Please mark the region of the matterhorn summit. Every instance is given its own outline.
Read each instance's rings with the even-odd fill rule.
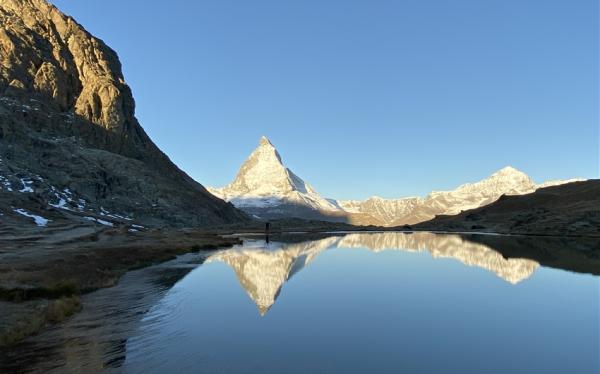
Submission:
[[[259,145],[242,165],[234,181],[225,187],[218,189],[209,188],[209,192],[231,203],[247,212],[260,218],[279,218],[288,217],[311,218],[335,218],[343,215],[344,211],[320,195],[308,184],[289,169],[285,167],[279,154],[274,146],[267,137],[263,136],[260,140]]]

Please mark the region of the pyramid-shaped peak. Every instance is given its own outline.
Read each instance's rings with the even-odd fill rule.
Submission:
[[[261,137],[259,146],[255,149],[241,167],[234,181],[224,189],[230,194],[241,195],[251,195],[260,196],[275,195],[290,192],[299,189],[292,178],[291,174],[284,165],[278,152],[266,137]]]
[[[270,141],[266,136],[262,136],[260,139],[259,146],[269,146],[273,147],[273,145]]]
[[[221,189],[211,191],[212,193],[229,201],[237,201],[246,206],[258,207],[262,208],[289,204],[295,206],[305,207],[315,211],[338,211],[342,208],[321,196],[308,184],[284,165],[278,152],[268,139],[264,135],[260,140],[260,144],[250,155],[240,168],[233,182]]]

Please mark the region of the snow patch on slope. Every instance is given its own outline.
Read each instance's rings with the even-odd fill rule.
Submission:
[[[84,219],[98,223],[105,226],[114,227],[114,224],[111,222],[96,218],[87,216],[83,218]]]
[[[29,180],[24,179],[26,178],[20,178],[20,181],[23,187],[19,192],[24,193],[33,193],[34,191],[31,187],[31,186],[33,183],[33,181]]]
[[[36,215],[32,214],[21,208],[16,208],[18,209],[13,209],[14,212],[23,216],[30,218],[32,218],[37,226],[43,227],[47,225],[49,221],[49,220],[43,217]]]

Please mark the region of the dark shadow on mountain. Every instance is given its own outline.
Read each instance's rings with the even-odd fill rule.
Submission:
[[[287,202],[276,206],[264,207],[243,207],[239,208],[250,216],[261,221],[289,219],[301,219],[309,221],[320,221],[340,223],[356,226],[382,226],[381,222],[366,214],[327,211],[319,210],[297,203]]]
[[[11,88],[11,95],[3,97],[0,103],[0,154],[6,166],[13,172],[42,176],[47,183],[60,188],[68,188],[97,208],[101,206],[108,210],[134,214],[148,225],[188,226],[223,224],[248,221],[248,216],[211,194],[201,185],[176,166],[150,139],[133,116],[132,123],[119,131],[107,129],[77,114],[73,110],[61,111],[48,99],[34,92]],[[22,194],[2,193],[3,199],[20,198]],[[39,209],[38,205],[32,204],[34,211]]]

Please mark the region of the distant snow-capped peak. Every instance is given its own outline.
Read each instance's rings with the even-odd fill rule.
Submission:
[[[487,178],[477,182],[464,184],[451,191],[433,191],[424,198],[418,198],[382,199],[378,197],[372,197],[363,201],[337,201],[347,212],[368,214],[388,225],[394,225],[411,224],[431,219],[436,215],[443,214],[448,215],[457,214],[462,211],[475,208],[492,203],[503,195],[519,195],[531,193],[540,188],[578,181],[582,179],[574,179],[562,181],[551,181],[540,184],[536,184],[527,174],[511,166],[507,166],[497,171]]]
[[[429,194],[428,198],[443,195],[449,196],[472,195],[474,194],[486,196],[493,196],[505,194],[521,194],[533,192],[536,188],[536,184],[528,175],[521,171],[510,166],[507,166],[494,173],[489,177],[477,182],[464,184],[451,191],[435,191]]]

